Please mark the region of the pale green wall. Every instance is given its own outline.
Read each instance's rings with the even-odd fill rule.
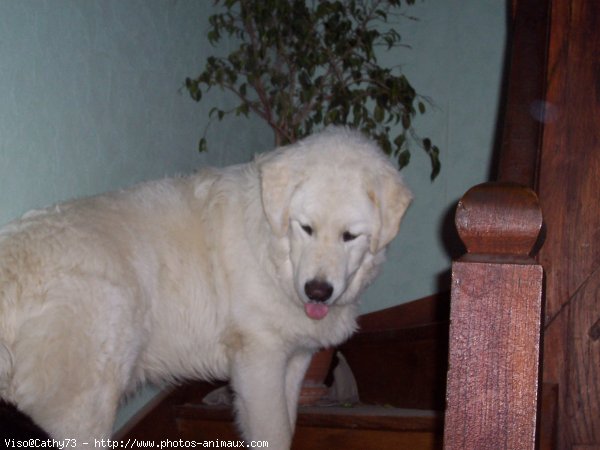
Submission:
[[[62,200],[118,188],[141,180],[188,172],[206,163],[220,165],[247,160],[255,152],[271,147],[271,133],[255,121],[242,120],[214,126],[209,137],[215,148],[206,156],[194,151],[209,107],[194,103],[180,89],[183,79],[200,71],[204,56],[215,51],[205,40],[206,18],[211,12],[212,2],[203,0],[0,0],[0,223],[4,223],[29,209]],[[443,172],[433,184],[428,181],[428,162],[416,149],[411,164],[404,172],[417,197],[393,245],[383,275],[366,293],[363,311],[371,311],[431,294],[446,286],[438,284],[438,275],[448,270],[450,261],[441,239],[441,224],[451,207],[468,187],[486,179],[496,122],[505,34],[505,0],[425,0],[408,10],[421,20],[401,22],[399,30],[412,49],[400,49],[393,55],[382,56],[382,61],[402,65],[419,92],[431,97],[436,105],[418,125],[419,133],[431,136],[442,149]],[[149,389],[120,413],[119,425],[155,392]],[[215,89],[211,97],[222,104],[229,100]]]
[[[425,153],[416,147],[409,165],[403,172],[415,195],[415,199],[404,220],[399,237],[393,242],[382,274],[364,296],[363,312],[373,311],[449,289],[446,276],[451,260],[444,242],[442,227],[456,202],[469,187],[487,180],[499,106],[501,79],[506,36],[506,2],[499,0],[425,0],[407,9],[419,21],[401,20],[399,30],[403,40],[412,49],[396,49],[394,55],[387,53],[379,60],[391,64],[400,64],[418,92],[431,98],[434,104],[427,114],[417,121],[417,131],[422,135],[429,136],[441,147],[442,170],[440,176],[432,183],[428,179],[429,163]]]
[[[26,0],[0,2],[0,193],[0,224],[8,221],[26,210],[69,198],[113,189],[142,180],[188,171],[207,162],[220,165],[245,159],[272,142],[268,133],[259,133],[246,121],[237,125],[234,133],[214,127],[211,136],[218,135],[219,145],[231,150],[226,152],[213,151],[203,157],[195,151],[201,130],[205,122],[207,108],[195,103],[180,89],[186,76],[195,75],[203,66],[203,57],[213,50],[205,39],[207,9],[212,2],[189,0]]]

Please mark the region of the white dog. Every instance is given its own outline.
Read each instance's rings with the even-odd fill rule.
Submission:
[[[127,190],[70,202],[29,214],[0,231],[0,397],[15,403],[54,437],[84,440],[109,437],[120,398],[143,382],[193,378],[230,379],[234,392],[238,425],[247,440],[268,440],[271,448],[289,448],[292,437],[301,382],[312,353],[319,348],[339,344],[355,330],[359,292],[374,278],[388,243],[393,239],[412,196],[393,165],[371,141],[348,129],[334,128],[257,158],[252,163],[144,184]]]

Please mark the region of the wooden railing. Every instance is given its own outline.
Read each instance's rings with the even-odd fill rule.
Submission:
[[[464,195],[457,208],[456,221],[459,234],[467,249],[467,254],[452,265],[452,274],[448,384],[444,439],[444,448],[450,450],[468,450],[533,449],[535,445],[538,392],[543,270],[529,255],[536,242],[542,223],[542,217],[536,194],[531,190],[514,184],[490,183],[474,187]]]
[[[546,117],[544,100],[547,87],[547,44],[550,31],[550,0],[512,0],[512,16],[510,58],[507,62],[507,79],[500,151],[495,162],[497,183],[490,183],[474,187],[464,195],[457,208],[456,225],[468,253],[453,264],[452,275],[447,402],[444,435],[444,448],[450,450],[466,450],[535,449],[538,422],[540,378],[543,270],[532,257],[542,225],[542,215],[537,196],[532,189],[537,189],[539,177],[539,160]]]

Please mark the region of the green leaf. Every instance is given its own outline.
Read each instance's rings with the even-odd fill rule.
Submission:
[[[433,146],[431,151],[429,155],[430,155],[431,164],[432,168],[430,176],[431,181],[434,181],[437,176],[439,175],[441,168],[441,163],[439,157],[439,149],[437,146]]]
[[[379,141],[380,145],[385,153],[390,156],[392,152],[392,149],[390,141],[383,135],[384,136],[380,136]]]
[[[400,134],[394,139],[394,143],[396,146],[396,152],[398,152],[399,153],[402,149],[404,145],[406,140],[406,136],[404,134]]]
[[[423,146],[426,151],[426,152],[430,153],[431,152],[432,144],[430,139],[428,138],[424,138],[422,142],[423,142]]]
[[[388,20],[387,19],[387,15],[385,11],[378,9],[380,10],[376,10],[375,13],[377,15],[384,21]]]
[[[196,101],[200,101],[202,97],[202,93],[200,89],[199,88],[199,84],[197,80],[191,80],[190,78],[186,78],[185,83],[187,89],[192,99]]]
[[[210,31],[209,31],[207,35],[208,40],[211,45],[215,46],[218,42],[220,38],[220,36],[219,32],[215,29],[214,29]]]
[[[205,138],[201,138],[198,145],[198,150],[201,154],[202,153],[207,151],[207,142]]]
[[[384,119],[384,117],[385,113],[383,108],[378,105],[376,105],[374,111],[374,118],[376,122],[381,123]]]
[[[236,116],[238,116],[241,114],[247,117],[248,117],[249,111],[249,105],[246,103],[242,103],[235,109]]]
[[[405,112],[402,116],[401,120],[403,128],[406,130],[410,128],[411,126],[411,118],[409,114]]]
[[[409,164],[411,155],[409,150],[407,149],[399,153],[397,159],[400,170],[401,169],[405,167]]]

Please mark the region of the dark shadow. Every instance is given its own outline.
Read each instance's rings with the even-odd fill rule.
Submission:
[[[503,136],[508,98],[508,83],[509,79],[512,43],[512,17],[511,2],[507,2],[506,11],[506,42],[503,55],[502,72],[500,91],[500,99],[495,128],[493,141],[492,156],[490,161],[490,165],[488,169],[488,181],[494,181],[498,179],[498,174],[499,164],[503,141]]]
[[[458,203],[458,199],[450,205],[443,214],[440,224],[439,234],[444,250],[451,260],[455,260],[461,257],[467,251],[458,234],[455,223],[455,219],[456,207]],[[437,275],[437,292],[449,291],[451,284],[451,270],[449,269]]]

